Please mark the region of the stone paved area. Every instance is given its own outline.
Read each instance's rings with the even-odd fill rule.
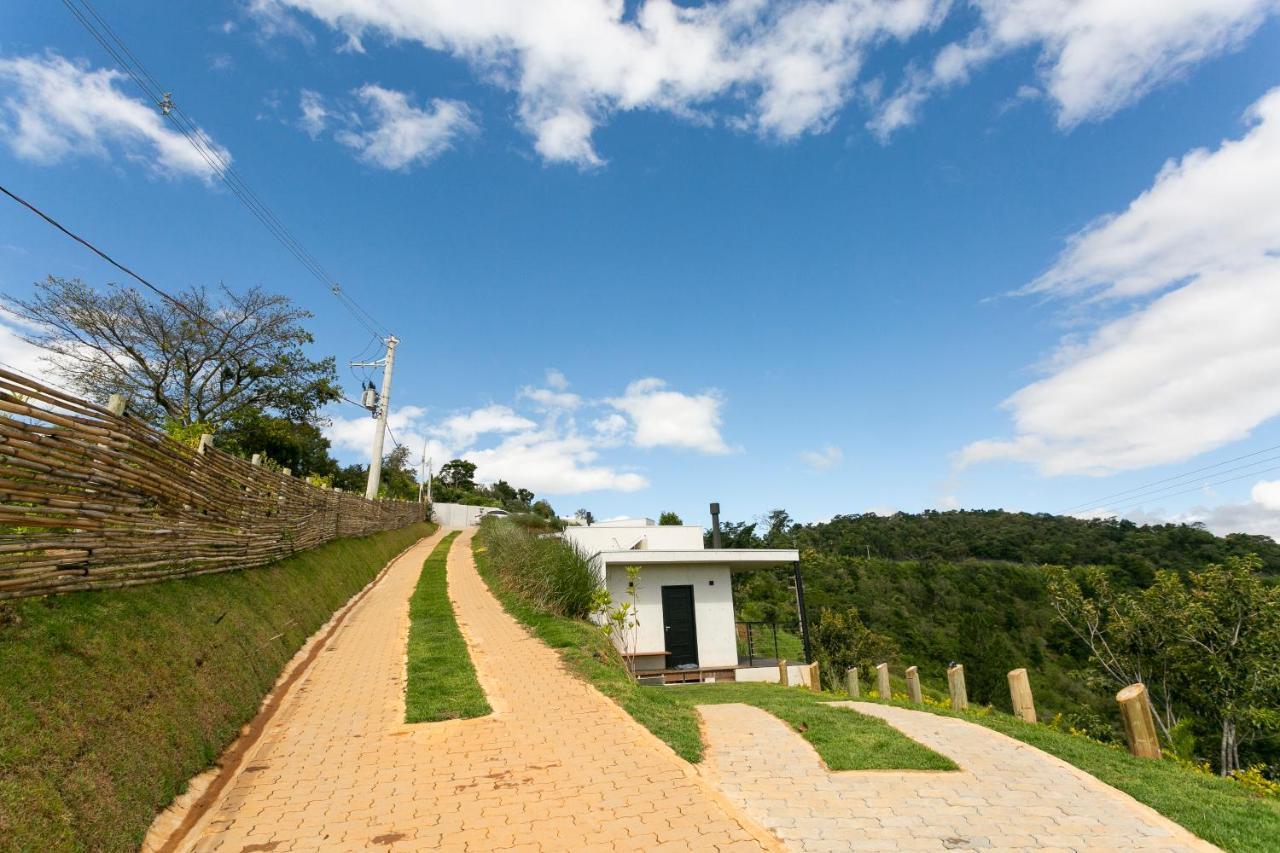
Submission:
[[[916,711],[867,703],[836,703],[885,720],[914,739],[951,758],[962,768],[957,772],[885,771],[829,772],[810,745],[779,720],[754,707],[739,704],[700,706],[709,748],[706,771],[730,797],[797,851],[859,850],[1033,849],[1038,850],[1212,850],[1216,849],[1121,792],[1043,752],[973,723]]]
[[[358,605],[283,704],[214,809],[197,825],[191,850],[254,851],[392,849],[489,850],[776,850],[776,842],[617,705],[564,671],[556,653],[534,639],[500,608],[475,571],[469,532],[456,539],[448,560],[449,592],[495,714],[481,719],[407,726],[403,723],[407,601],[437,534],[406,552]]]

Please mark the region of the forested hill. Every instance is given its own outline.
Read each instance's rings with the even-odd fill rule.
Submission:
[[[826,553],[897,560],[993,560],[1038,564],[1081,565],[1092,564],[1118,566],[1143,586],[1155,569],[1196,570],[1231,555],[1258,554],[1268,574],[1280,574],[1280,546],[1268,536],[1237,534],[1219,537],[1200,526],[1180,524],[1142,525],[1118,519],[1080,519],[1074,517],[993,510],[905,513],[883,516],[872,514],[835,516],[830,522],[802,525],[793,522],[784,510],[776,510],[761,524],[726,524],[726,546],[739,547],[792,545]]]

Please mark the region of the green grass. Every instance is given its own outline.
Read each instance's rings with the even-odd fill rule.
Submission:
[[[674,687],[640,687],[628,676],[613,645],[598,627],[584,622],[552,615],[532,606],[504,583],[489,561],[482,545],[476,544],[475,553],[480,574],[506,609],[542,640],[558,651],[570,670],[619,703],[633,717],[689,762],[701,762],[703,750],[696,705],[740,702],[760,707],[788,723],[810,742],[831,770],[901,769],[938,770],[956,769],[953,763],[877,719],[822,704],[845,696],[766,684],[728,683]]]
[[[447,594],[446,567],[448,552],[458,533],[454,532],[443,538],[425,561],[416,589],[410,601],[411,624],[408,643],[406,706],[406,722],[415,723],[476,717],[488,714],[491,710],[476,676],[466,643],[459,629]]]
[[[155,814],[183,790],[188,780],[210,766],[257,709],[287,661],[340,606],[370,581],[390,558],[434,528],[424,523],[372,536],[338,540],[263,568],[171,580],[145,586],[0,602],[0,851],[136,851]]]
[[[1005,713],[988,709],[974,709],[960,713],[932,706],[917,706],[896,700],[891,704],[963,719],[993,729],[1056,756],[1135,798],[1202,838],[1228,851],[1274,851],[1280,848],[1280,800],[1258,796],[1234,782],[1188,768],[1169,760],[1157,761],[1136,758],[1120,747],[1101,743],[1041,724],[1030,724]]]

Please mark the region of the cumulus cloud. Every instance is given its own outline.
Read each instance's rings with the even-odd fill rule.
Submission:
[[[479,436],[490,433],[511,433],[531,430],[538,425],[533,421],[518,415],[509,406],[499,405],[490,405],[467,413],[454,415],[444,420],[439,429],[456,445],[465,446],[474,442]]]
[[[56,384],[56,378],[48,376],[48,364],[44,361],[45,355],[43,350],[27,341],[25,337],[39,331],[24,320],[0,307],[0,364],[50,384]]]
[[[107,69],[93,69],[82,63],[73,62],[52,51],[41,55],[0,59],[0,138],[20,158],[41,164],[53,164],[77,155],[110,158],[114,153],[144,164],[154,173],[168,177],[193,176],[211,183],[218,174],[182,135],[169,128],[155,106],[124,94],[128,81],[123,73]],[[211,146],[229,163],[230,153],[214,141]]]
[[[1172,512],[1161,509],[1144,510],[1132,509],[1126,512],[1119,512],[1103,507],[1081,514],[1080,517],[1108,518],[1121,516],[1139,524],[1162,524],[1166,523],[1202,525],[1217,535],[1243,533],[1268,536],[1280,542],[1280,481],[1259,481],[1251,488],[1250,500],[1211,506],[1199,505],[1184,511]]]
[[[1015,437],[971,443],[958,456],[961,465],[1001,458],[1033,463],[1045,474],[1099,474],[1179,461],[1247,436],[1260,423],[1280,414],[1280,343],[1273,331],[1280,312],[1280,220],[1273,200],[1280,197],[1280,88],[1267,93],[1248,113],[1252,126],[1242,138],[1223,142],[1215,151],[1197,150],[1165,165],[1150,188],[1120,214],[1099,220],[1074,238],[1057,263],[1024,291],[1124,306],[1139,298],[1137,307],[1107,320],[1081,341],[1065,340],[1049,362],[1047,376],[1019,390],[1004,403],[1014,416]]]
[[[348,127],[335,133],[335,140],[356,151],[359,158],[365,162],[389,170],[405,169],[413,165],[425,165],[453,147],[459,137],[478,132],[467,105],[455,100],[433,99],[428,109],[415,106],[407,93],[368,84],[355,91],[355,95],[365,106],[367,114],[358,126]]]
[[[824,471],[834,469],[843,463],[844,457],[843,451],[838,447],[828,444],[818,450],[810,451],[805,451],[800,454],[801,458],[808,467],[815,471]]]
[[[1031,47],[1040,50],[1037,65],[1045,94],[1056,104],[1058,125],[1066,129],[1085,121],[1101,119],[1136,101],[1156,86],[1178,77],[1200,61],[1238,47],[1272,14],[1280,10],[1278,0],[1165,0],[1154,4],[1145,0],[975,0],[980,24],[963,39],[941,48],[930,66],[908,74],[894,95],[885,100],[869,125],[882,139],[917,119],[922,105],[932,93],[967,82],[975,70],[1004,54]]]
[[[665,381],[655,378],[645,378],[630,383],[622,397],[610,399],[609,404],[629,418],[634,429],[633,442],[637,447],[668,447],[685,448],[711,454],[721,454],[730,452],[720,433],[722,399],[716,391],[690,395],[667,389]]]
[[[484,78],[516,93],[518,119],[533,136],[536,150],[547,160],[593,166],[602,162],[592,139],[595,129],[618,111],[648,109],[688,116],[710,108],[712,100],[725,99],[744,106],[730,122],[767,138],[786,139],[825,129],[853,91],[868,50],[889,39],[903,40],[939,22],[947,0],[789,0],[781,3],[729,0],[687,7],[667,0],[649,0],[633,7],[618,0],[526,0],[516,3],[493,0],[261,0],[273,8],[261,11],[270,26],[278,28],[286,8],[308,13],[356,42],[370,34],[411,42],[467,60]]]
[[[616,409],[614,399],[587,400],[567,391],[569,381],[558,371],[548,371],[547,388],[523,388],[516,401],[527,401],[537,411],[528,415],[509,405],[495,404],[435,417],[417,405],[394,408],[389,417],[392,433],[418,456],[424,443],[437,468],[450,458],[464,458],[477,464],[477,478],[488,483],[502,478],[541,494],[562,494],[601,490],[634,491],[648,487],[648,478],[624,465],[603,462],[602,453],[628,447],[691,446],[685,441],[653,437],[647,427],[642,445],[640,422]],[[335,450],[363,461],[373,437],[374,420],[365,416],[346,417],[339,412],[325,431]],[[666,390],[661,380],[644,380],[627,387],[628,396],[640,386],[639,394],[661,393],[688,400],[701,399]],[[703,450],[715,444],[707,438],[705,415],[702,424],[686,413],[677,413],[699,435]],[[574,409],[593,409],[600,414],[581,430],[572,414]],[[573,397],[573,406],[565,406],[556,395]],[[719,439],[717,414],[714,420],[715,438]]]

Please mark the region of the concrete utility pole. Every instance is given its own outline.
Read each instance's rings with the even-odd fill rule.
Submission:
[[[376,413],[377,422],[373,442],[365,498],[371,500],[376,498],[380,487],[384,440],[388,418],[395,349],[399,341],[394,335],[385,339],[387,350],[383,363],[384,369],[381,392],[378,401],[378,407]]]

